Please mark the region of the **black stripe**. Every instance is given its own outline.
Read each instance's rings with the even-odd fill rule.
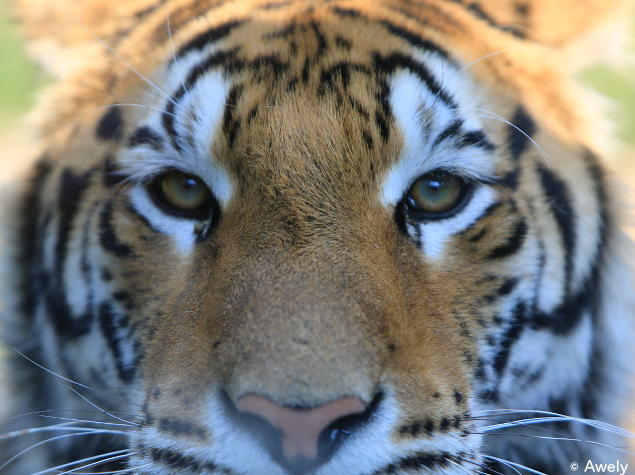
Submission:
[[[341,17],[355,18],[360,17],[361,14],[358,10],[333,6],[335,7],[331,7],[331,10],[336,14]]]
[[[393,34],[400,37],[408,42],[414,47],[421,48],[427,51],[436,52],[445,59],[449,59],[449,55],[447,51],[442,48],[438,45],[429,40],[424,38],[419,35],[387,21],[382,21],[381,25],[388,29]]]
[[[442,142],[447,139],[454,138],[460,135],[462,127],[464,123],[464,119],[455,119],[449,123],[447,127],[443,130],[435,140],[432,145],[433,148],[438,146]]]
[[[118,242],[117,238],[112,227],[112,201],[107,201],[100,212],[100,244],[105,250],[121,258],[125,258],[133,256],[133,252],[128,245]]]
[[[68,339],[76,339],[90,332],[93,320],[93,316],[89,309],[85,314],[78,317],[74,317],[68,304],[65,291],[59,277],[54,282],[44,274],[39,280],[45,286],[44,297],[47,312],[57,334]]]
[[[525,31],[521,30],[519,26],[513,24],[507,25],[500,25],[491,17],[484,12],[478,3],[474,1],[470,1],[470,3],[466,3],[460,0],[451,0],[454,2],[465,6],[468,11],[478,18],[486,22],[490,26],[499,30],[503,31],[521,39],[525,38]],[[522,11],[522,6],[520,3],[515,5],[517,11]]]
[[[443,90],[436,80],[424,65],[420,63],[411,57],[401,53],[393,53],[387,56],[382,56],[379,52],[374,52],[372,56],[375,70],[390,75],[396,70],[401,68],[409,70],[417,76],[428,88],[434,95],[451,108],[456,108],[457,106],[453,99]]]
[[[219,66],[235,56],[237,48],[226,51],[218,51],[213,54],[192,68],[185,82],[171,98],[165,108],[166,112],[162,116],[162,122],[171,140],[173,147],[178,151],[182,150],[179,142],[180,138],[174,127],[174,119],[175,103],[178,103],[185,93],[190,90],[198,80],[202,76],[211,69]]]
[[[349,50],[351,49],[353,44],[352,41],[348,40],[340,35],[336,35],[335,39],[336,43],[337,46],[342,49]]]
[[[305,60],[302,72],[302,81],[304,84],[308,83],[310,70],[310,58],[307,54]]]
[[[179,437],[184,436],[195,437],[204,440],[208,437],[206,430],[189,421],[164,417],[158,420],[157,427],[160,431],[166,432]]]
[[[347,90],[349,83],[351,70],[362,72],[371,76],[371,70],[363,65],[357,64],[353,64],[346,62],[338,62],[338,63],[331,65],[327,68],[322,69],[320,76],[320,87],[332,83],[337,77],[341,78],[343,88]]]
[[[222,127],[223,132],[227,135],[229,144],[231,147],[233,145],[239,130],[241,123],[240,118],[236,118],[235,110],[236,110],[237,103],[244,89],[244,85],[240,83],[232,86],[225,101],[225,106]]]
[[[528,231],[528,227],[524,219],[520,219],[516,224],[511,236],[509,238],[507,242],[493,249],[487,257],[487,259],[498,259],[507,257],[515,253],[520,249],[524,242],[525,237]]]
[[[363,107],[361,103],[351,95],[349,93],[348,98],[349,102],[354,109],[364,118],[368,120],[370,116],[367,110]]]
[[[97,137],[103,140],[115,140],[117,141],[122,137],[123,133],[124,123],[119,106],[112,105],[108,107],[108,111],[103,115],[98,123],[96,131]]]
[[[103,171],[102,169],[103,177],[102,182],[105,187],[108,188],[112,187],[120,183],[128,177],[126,174],[121,173],[114,160],[112,156],[109,154],[104,158],[103,165]]]
[[[82,174],[76,175],[68,169],[64,169],[61,175],[59,185],[58,205],[59,213],[59,226],[55,253],[56,267],[56,272],[61,275],[63,265],[65,260],[68,247],[68,241],[71,228],[80,203],[81,195],[88,186],[90,177],[94,170],[90,170]]]
[[[519,282],[518,279],[514,278],[510,278],[505,280],[505,281],[500,287],[497,291],[498,298],[509,294],[515,289]]]
[[[75,339],[88,333],[91,329],[93,317],[89,310],[84,314],[80,316],[73,315],[67,300],[63,274],[64,265],[68,250],[70,231],[79,206],[81,195],[88,186],[89,180],[93,170],[77,175],[65,168],[61,174],[59,184],[58,206],[59,212],[59,226],[57,232],[57,241],[55,251],[55,269],[52,275],[41,267],[37,272],[37,277],[33,278],[34,285],[44,297],[46,310],[57,334],[64,338]],[[44,253],[38,252],[38,259],[42,259]]]
[[[483,149],[488,152],[493,152],[495,148],[494,144],[489,140],[483,131],[477,130],[479,131],[467,131],[457,140],[456,144],[456,148],[460,149],[469,147],[476,146]]]
[[[223,468],[213,463],[209,462],[205,463],[196,461],[193,457],[183,455],[177,452],[168,449],[148,448],[140,448],[139,452],[143,456],[147,456],[152,459],[153,462],[167,465],[174,470],[186,470],[191,473],[199,473],[202,471],[208,471],[212,472],[219,469],[224,471],[224,473],[232,473],[229,469]]]
[[[585,312],[590,312],[592,316],[596,316],[599,298],[598,294],[599,278],[599,265],[596,263],[590,275],[585,282],[581,290],[575,295],[567,298],[555,309],[551,313],[537,312],[532,316],[531,324],[533,329],[539,330],[546,329],[558,335],[565,335],[577,327]]]
[[[137,12],[134,15],[137,20],[141,20],[155,11],[167,1],[168,0],[159,0],[151,5],[151,6]]]
[[[321,56],[326,51],[328,47],[326,39],[324,35],[320,30],[317,21],[312,21],[311,25],[314,32],[318,41],[318,47],[317,56]]]
[[[494,360],[493,367],[495,371],[500,377],[507,365],[512,346],[517,342],[523,330],[526,326],[527,314],[527,308],[525,303],[519,302],[514,310],[512,319],[509,327],[502,337],[498,346],[499,350]],[[496,400],[497,390],[493,390],[492,399]]]
[[[390,127],[387,120],[383,114],[378,110],[376,110],[375,117],[375,123],[377,126],[380,134],[384,142],[387,143],[390,137]]]
[[[510,126],[508,141],[509,145],[509,150],[513,159],[518,160],[528,146],[534,146],[530,139],[536,132],[536,124],[524,108],[519,106],[511,122],[516,127]]]
[[[126,383],[132,383],[137,369],[136,364],[127,364],[122,361],[123,352],[122,345],[131,345],[134,339],[130,318],[113,307],[111,303],[104,301],[99,306],[99,321],[101,330],[112,353],[116,365],[119,378]]]
[[[421,468],[436,469],[447,467],[451,464],[453,468],[457,464],[462,466],[464,459],[470,456],[462,451],[456,454],[452,454],[448,452],[440,452],[438,453],[421,453],[406,457],[404,457],[396,462],[392,463],[383,469],[373,472],[373,475],[385,475],[398,473],[403,470],[408,469],[420,470]]]
[[[44,156],[37,162],[27,187],[27,191],[23,198],[17,216],[21,221],[19,225],[19,239],[16,243],[19,247],[17,262],[17,268],[27,271],[23,277],[21,296],[23,296],[21,307],[25,316],[32,318],[37,295],[42,291],[33,275],[38,273],[37,266],[41,258],[41,244],[44,233],[44,226],[38,226],[38,219],[42,212],[41,199],[40,195],[44,189],[45,182],[50,175],[53,169],[48,157]]]
[[[595,185],[595,192],[600,208],[600,221],[598,225],[600,230],[599,244],[603,247],[607,241],[609,229],[612,227],[612,221],[609,212],[609,198],[606,189],[606,180],[605,173],[598,158],[592,152],[588,151],[583,155],[590,176],[593,180]]]
[[[262,69],[273,73],[276,80],[289,70],[289,62],[282,60],[278,54],[268,54],[266,55],[258,56],[249,61],[235,58],[227,61],[224,67],[228,74],[233,74],[245,71],[258,71],[261,73],[255,77],[258,80],[262,80],[266,76],[262,73]]]
[[[552,211],[558,225],[562,238],[565,256],[565,292],[569,291],[572,274],[573,260],[574,251],[576,243],[575,230],[575,218],[571,204],[570,195],[567,186],[564,181],[557,177],[552,170],[539,166],[538,171],[541,181],[542,186],[546,196],[546,200]]]
[[[154,233],[159,234],[165,234],[164,232],[154,227],[150,221],[142,214],[138,212],[133,205],[131,201],[128,201],[126,204],[127,209],[132,213],[150,230]]]
[[[285,2],[274,2],[260,6],[257,10],[273,11],[281,9],[289,6],[295,3],[292,1],[287,1]]]
[[[234,29],[242,25],[245,21],[230,21],[230,22],[219,25],[199,34],[179,49],[177,53],[177,59],[193,51],[200,50],[206,46],[216,42],[228,36],[232,31]]]
[[[148,145],[155,150],[162,150],[162,135],[156,131],[152,130],[147,126],[142,126],[137,128],[134,133],[130,136],[129,141],[129,145],[132,147],[144,145]]]

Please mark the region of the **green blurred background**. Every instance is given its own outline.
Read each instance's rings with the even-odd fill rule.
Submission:
[[[10,19],[6,0],[0,0],[0,134],[14,123],[33,104],[35,95],[48,80],[27,58],[23,45],[17,35],[15,26]],[[618,132],[621,139],[628,144],[635,147],[635,65],[624,67],[618,71],[604,66],[596,66],[583,72],[582,79],[596,88],[603,94],[615,100],[618,105],[616,116],[618,123]],[[635,56],[635,48],[631,49]]]

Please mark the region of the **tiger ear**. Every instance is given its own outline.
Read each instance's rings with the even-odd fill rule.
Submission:
[[[156,0],[128,0],[121,2],[114,2],[106,0],[11,0],[13,14],[21,25],[22,32],[27,41],[29,51],[36,60],[49,70],[57,70],[61,64],[70,60],[79,52],[88,53],[91,48],[104,47],[97,38],[107,43],[112,42],[117,33],[132,27],[135,22],[135,15],[148,9],[156,4]]]

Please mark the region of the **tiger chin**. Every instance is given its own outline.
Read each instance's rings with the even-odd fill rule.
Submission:
[[[10,236],[4,245],[3,326],[11,395],[0,440],[4,474],[100,472],[146,475],[374,475],[512,473],[568,474],[574,464],[628,462],[626,454],[613,448],[630,445],[616,426],[625,422],[634,305],[628,243],[620,233],[621,211],[601,160],[607,157],[599,114],[586,91],[573,80],[576,45],[620,15],[617,2],[526,1],[196,0],[75,1],[22,0],[15,3],[33,52],[61,77],[43,96],[36,112],[41,155],[11,209]]]

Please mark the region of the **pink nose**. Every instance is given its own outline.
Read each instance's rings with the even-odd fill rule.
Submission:
[[[358,398],[352,397],[344,397],[323,405],[312,408],[293,408],[280,405],[264,397],[252,394],[241,397],[236,404],[238,410],[256,415],[264,419],[280,431],[282,438],[283,455],[288,460],[299,458],[310,460],[315,459],[318,454],[318,440],[321,433],[333,422],[343,417],[361,413],[366,409],[366,404]]]

